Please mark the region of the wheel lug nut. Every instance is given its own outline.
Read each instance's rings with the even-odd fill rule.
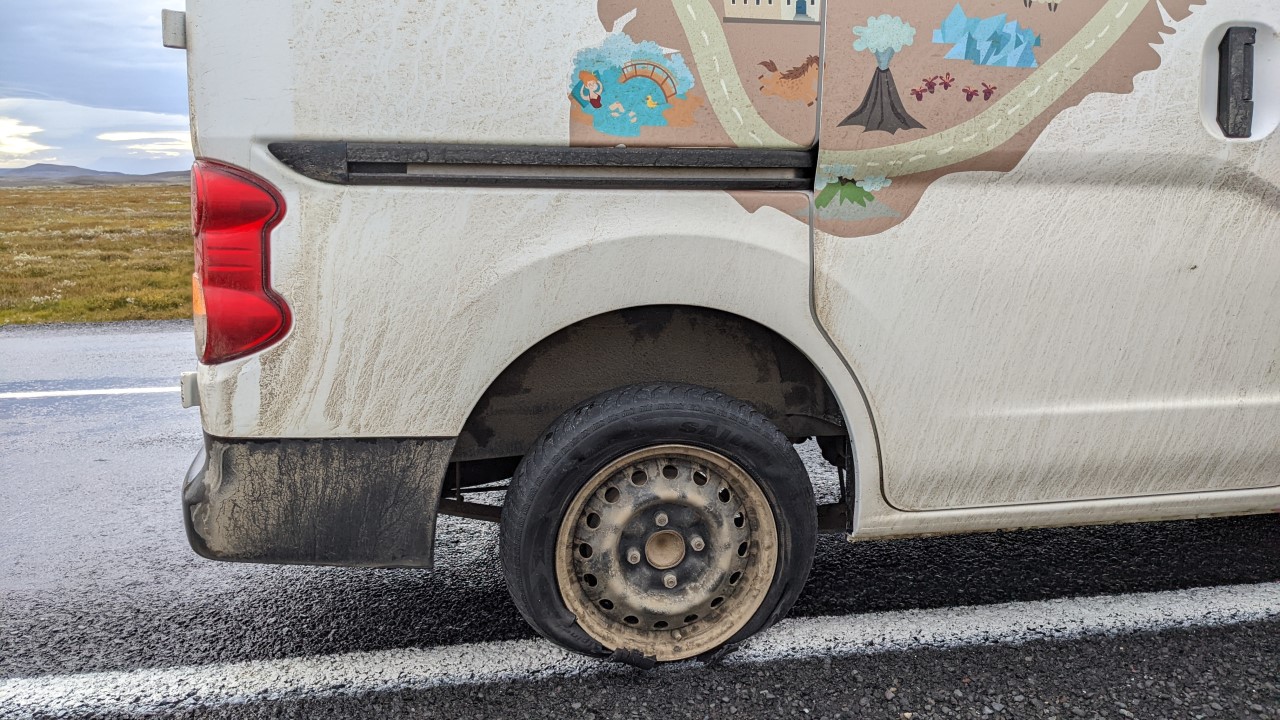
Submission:
[[[698,536],[694,536],[691,540],[690,544],[693,550],[697,552],[702,551],[705,547],[705,543],[703,539]]]
[[[676,587],[678,582],[676,576],[673,574],[669,573],[664,576],[663,580],[664,586],[670,589]]]
[[[633,564],[638,564],[641,560],[641,554],[639,550],[633,548],[628,551],[627,555],[627,559],[629,563]]]
[[[669,519],[666,513],[660,511],[655,518],[655,522],[657,526],[661,527],[665,527],[668,523]]]

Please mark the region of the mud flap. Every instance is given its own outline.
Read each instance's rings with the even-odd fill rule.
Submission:
[[[382,567],[430,568],[432,564],[436,515],[441,485],[455,440],[421,438],[397,439],[233,440],[206,437],[206,447],[189,470],[184,487],[184,517],[190,542],[196,553],[211,559],[257,562]]]

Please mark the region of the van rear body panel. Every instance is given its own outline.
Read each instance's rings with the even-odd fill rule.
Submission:
[[[853,538],[1261,512],[1280,508],[1280,219],[1277,85],[1280,14],[1265,0],[1000,1],[994,9],[940,0],[751,5],[718,0],[450,6],[415,2],[188,0],[186,32],[196,156],[247,170],[278,191],[287,211],[269,233],[269,284],[292,312],[289,334],[260,353],[198,368],[202,421],[221,466],[189,477],[188,519],[200,552],[224,559],[427,566],[439,496],[459,503],[465,477],[512,468],[528,450],[528,436],[613,380],[689,382],[669,364],[619,361],[661,348],[697,357],[697,332],[717,312],[768,335],[718,380],[702,361],[698,384],[754,400],[775,426],[822,440],[824,455],[849,476],[835,516]],[[1229,140],[1217,123],[1221,38],[1242,23],[1257,30],[1252,136]],[[602,334],[631,344],[548,354],[566,368],[537,366],[562,387],[542,393],[504,384],[588,321],[615,328],[627,311],[673,307],[688,325]],[[239,444],[293,448],[294,466],[255,474]],[[351,527],[351,505],[374,508],[388,498],[412,498],[382,526]],[[275,504],[249,521],[227,511],[254,498]],[[379,444],[412,449],[369,459]],[[309,453],[329,458],[308,480]],[[418,478],[403,463],[427,455]],[[484,434],[520,426],[519,439]]]

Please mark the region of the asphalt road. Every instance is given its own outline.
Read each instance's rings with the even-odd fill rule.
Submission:
[[[543,649],[509,601],[497,565],[495,528],[476,521],[444,520],[435,571],[385,571],[222,564],[199,559],[186,546],[179,509],[180,481],[199,444],[198,414],[181,408],[176,392],[29,398],[21,394],[69,390],[176,387],[177,374],[193,365],[191,333],[186,322],[0,329],[0,717],[157,713],[194,717],[414,717],[723,717],[734,716],[1001,717],[1280,718],[1280,616],[1273,610],[1236,618],[1218,611],[1214,621],[1180,622],[1172,606],[1240,585],[1265,607],[1280,606],[1280,536],[1280,515],[852,544],[823,536],[809,585],[792,615],[822,631],[862,619],[870,624],[908,627],[897,644],[828,655],[770,650],[772,638],[743,650],[759,657],[709,668],[691,664],[650,672],[594,663],[586,671],[494,674],[483,669],[504,651],[537,656]],[[336,658],[375,671],[402,651],[438,653],[463,663],[448,682],[302,686],[282,676],[279,689],[248,698],[206,700],[198,683],[178,699],[120,695],[111,704],[33,705],[17,702],[36,685],[54,699],[66,683],[113,677],[118,686],[152,674],[227,668],[259,677],[276,663]],[[981,611],[953,608],[994,606],[1017,627],[1021,617],[1076,602],[1087,609],[1109,595],[1123,601],[1140,592],[1153,618],[1170,620],[1124,631],[1054,632],[1051,619],[1026,622],[1036,633],[971,630],[963,642],[912,642],[915,626],[940,628]],[[812,471],[831,483],[812,448],[803,449]]]

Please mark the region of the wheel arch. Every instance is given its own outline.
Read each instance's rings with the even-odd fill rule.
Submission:
[[[851,432],[835,390],[812,358],[776,330],[746,317],[717,309],[686,305],[646,305],[601,313],[579,321],[552,334],[527,349],[498,373],[469,413],[453,453],[452,487],[467,487],[505,479],[541,433],[562,414],[587,399],[618,387],[648,382],[673,382],[707,387],[748,402],[791,439],[820,437],[825,455],[835,465],[838,456]]]

